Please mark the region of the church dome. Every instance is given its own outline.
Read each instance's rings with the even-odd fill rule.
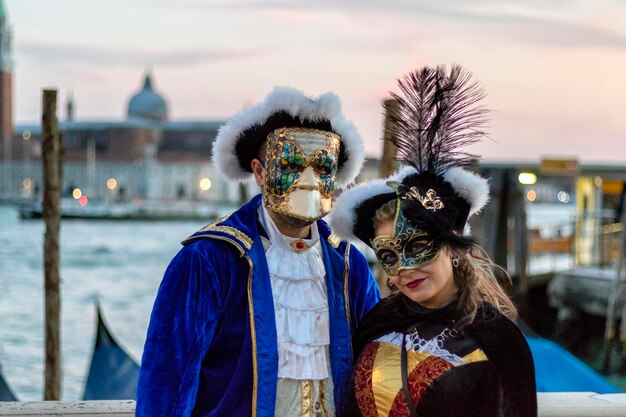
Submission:
[[[148,119],[154,121],[165,121],[167,117],[167,105],[163,97],[153,90],[152,84],[151,75],[147,74],[145,78],[143,89],[131,97],[128,106],[128,118],[137,118]]]

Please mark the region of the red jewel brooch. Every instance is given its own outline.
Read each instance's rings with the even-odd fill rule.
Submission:
[[[309,247],[308,246],[302,239],[299,239],[292,241],[290,244],[293,249],[298,253],[299,253],[307,249]]]

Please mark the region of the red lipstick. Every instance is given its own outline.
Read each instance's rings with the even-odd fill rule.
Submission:
[[[417,288],[425,279],[423,278],[421,279],[417,279],[405,284],[405,286],[411,289]]]

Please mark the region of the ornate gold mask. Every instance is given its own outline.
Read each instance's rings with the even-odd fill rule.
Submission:
[[[387,274],[392,276],[396,275],[402,270],[406,270],[417,269],[436,260],[439,254],[441,246],[424,229],[410,223],[403,214],[401,208],[401,200],[398,198],[396,212],[392,229],[394,235],[381,235],[377,236],[371,240],[371,245],[381,265]]]
[[[298,219],[312,222],[325,216],[331,209],[340,145],[340,140],[339,136],[330,132],[307,128],[282,128],[274,131],[269,135],[266,154],[266,165],[264,187],[264,203],[267,208],[276,212]]]

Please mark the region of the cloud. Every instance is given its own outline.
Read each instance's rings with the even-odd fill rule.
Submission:
[[[536,45],[538,44],[551,47],[563,47],[567,48],[592,47],[619,49],[626,49],[626,34],[617,32],[607,29],[592,26],[584,22],[560,20],[553,17],[537,16],[526,16],[509,12],[502,12],[498,13],[486,12],[481,13],[456,11],[448,11],[444,14],[452,19],[478,25],[482,28],[495,31],[501,36],[506,36],[516,40],[521,43]]]
[[[32,42],[24,42],[19,45],[19,52],[40,62],[53,62],[67,64],[74,63],[98,66],[127,66],[132,67],[150,65],[155,65],[160,67],[183,66],[194,65],[209,62],[235,60],[270,54],[270,50],[264,49],[175,49],[154,51],[137,49],[126,49],[106,47],[97,47],[74,44],[51,44]]]
[[[389,1],[375,0],[344,0],[340,2],[333,0],[260,0],[256,1],[246,0],[213,1],[197,0],[161,0],[161,6],[200,8],[208,10],[231,9],[251,11],[274,10],[318,12],[329,12],[369,13],[376,16],[392,18],[401,23],[416,25],[416,18],[434,18],[452,25],[468,25],[472,31],[492,33],[500,39],[507,38],[519,43],[552,47],[626,49],[626,33],[619,32],[620,28],[599,27],[593,25],[587,9],[588,3],[573,1],[565,5],[559,1],[548,2],[544,1],[528,2],[492,0],[476,0],[468,4],[466,0],[455,0],[447,2],[438,2],[407,0],[396,0],[391,7]],[[605,11],[615,10],[617,14],[623,11],[624,1],[606,0],[601,4]]]

